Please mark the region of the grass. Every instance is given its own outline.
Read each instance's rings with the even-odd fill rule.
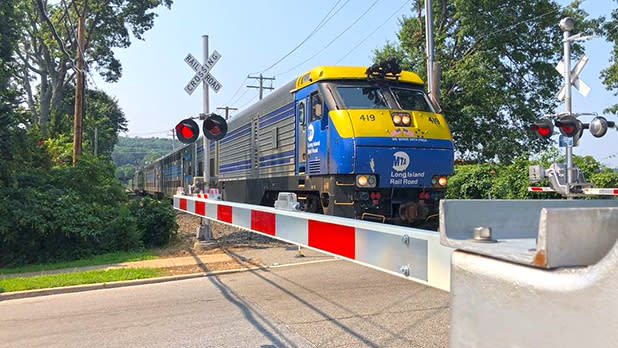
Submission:
[[[0,280],[0,292],[8,292],[37,289],[58,287],[74,285],[98,283],[126,280],[140,279],[156,277],[164,275],[164,270],[157,268],[120,268],[118,269],[98,270],[57,274],[44,275],[28,277],[5,278]]]
[[[122,262],[138,261],[158,258],[151,250],[146,250],[143,251],[115,252],[97,255],[87,258],[76,260],[42,264],[36,264],[7,268],[0,268],[0,275],[5,275],[19,273],[34,272],[59,269],[111,264]]]

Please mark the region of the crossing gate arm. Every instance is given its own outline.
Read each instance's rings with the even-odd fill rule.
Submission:
[[[194,196],[174,195],[174,208],[181,211],[287,242],[343,258],[350,261],[446,291],[450,291],[450,260],[453,249],[440,244],[439,233],[425,230],[311,213],[282,210],[268,207],[201,198]]]

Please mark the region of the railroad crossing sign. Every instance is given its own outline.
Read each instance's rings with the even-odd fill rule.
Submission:
[[[189,53],[184,60],[196,73],[194,76],[184,88],[187,94],[191,95],[193,92],[202,81],[206,82],[216,93],[222,88],[222,84],[213,77],[209,72],[222,56],[216,49],[209,57],[205,65],[201,65],[196,58]]]
[[[590,91],[590,87],[578,77],[581,72],[588,61],[588,57],[584,55],[576,64],[572,71],[570,75],[571,83],[584,97],[588,95]],[[560,73],[563,78],[567,78],[564,76],[565,72],[565,67],[563,61],[561,61],[556,65],[555,69]],[[566,91],[564,83],[558,94],[558,99],[562,101],[565,97]]]

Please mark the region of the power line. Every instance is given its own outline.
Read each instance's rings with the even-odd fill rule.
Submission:
[[[350,50],[335,63],[335,65],[339,63],[355,50],[370,37],[391,20],[391,18],[401,11],[401,9],[405,7],[408,3],[408,1],[406,0],[403,4],[384,21],[370,33],[361,40]]]
[[[276,74],[275,73],[275,77],[285,74],[295,69],[304,64],[310,60],[314,58],[321,53],[339,38],[344,34],[370,11],[380,0],[375,0],[366,11],[361,14],[358,18],[339,34],[334,38],[325,46],[320,50],[319,50],[313,55],[307,59],[302,62],[283,72]]]
[[[255,96],[247,102],[238,108],[240,109],[244,109],[244,107],[253,102],[257,97],[258,96]]]
[[[267,68],[263,69],[260,73],[263,73],[269,70],[278,64],[293,53],[300,47],[319,30],[343,8],[350,0],[347,0],[336,12],[331,15],[333,11],[342,0],[338,0],[313,30],[311,33],[289,52]]]
[[[234,103],[231,103],[232,100],[238,93],[245,84],[245,83],[248,79],[248,75],[242,82],[240,85],[229,100],[224,104],[229,105]]]

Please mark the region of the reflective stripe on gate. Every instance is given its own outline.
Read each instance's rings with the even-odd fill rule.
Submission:
[[[195,196],[175,195],[174,200],[174,209],[272,237],[281,240],[338,256],[363,265],[448,291],[450,287],[450,257],[453,249],[441,245],[439,233],[430,231],[405,227],[317,214],[282,210],[267,207],[200,198]]]

